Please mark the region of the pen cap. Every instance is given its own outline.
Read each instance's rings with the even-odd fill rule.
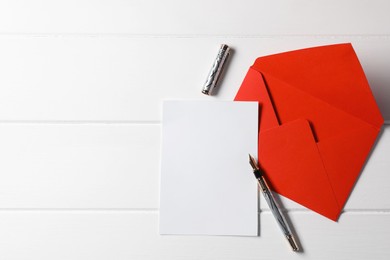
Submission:
[[[210,95],[215,87],[216,87],[221,75],[225,64],[230,53],[230,49],[228,45],[224,44],[222,44],[220,48],[217,56],[209,73],[206,81],[203,87],[202,92],[203,94]]]

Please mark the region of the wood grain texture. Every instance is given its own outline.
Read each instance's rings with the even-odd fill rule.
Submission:
[[[39,0],[32,1],[26,0],[9,0],[0,2],[0,32],[7,33],[120,33],[137,34],[224,35],[252,35],[256,34],[268,35],[337,34],[390,34],[390,28],[386,25],[390,23],[388,12],[390,6],[388,1],[384,0],[369,1],[365,0],[348,0],[344,1],[330,0],[319,0],[315,1],[303,0],[280,0],[268,1],[264,0],[230,1],[216,0],[212,1],[202,0],[198,1],[186,0],[143,1],[103,0],[98,1],[80,0],[61,1]]]
[[[203,236],[164,236],[158,235],[158,214],[154,212],[143,212],[139,213],[125,212],[80,211],[68,212],[55,211],[51,212],[39,212],[21,211],[19,212],[0,212],[0,242],[3,246],[0,251],[0,258],[9,260],[36,259],[47,260],[55,258],[59,260],[72,259],[94,260],[113,259],[119,260],[124,259],[181,259],[185,260],[202,259],[238,259],[242,260],[265,259],[327,259],[331,256],[333,260],[344,259],[387,259],[390,252],[388,245],[390,237],[390,231],[388,223],[390,219],[390,214],[343,214],[338,224],[311,213],[296,212],[288,215],[296,230],[303,252],[299,253],[292,252],[277,226],[270,212],[262,214],[260,220],[262,224],[261,237]]]
[[[0,120],[56,120],[161,121],[161,100],[166,99],[213,99],[233,100],[236,93],[249,67],[258,56],[307,47],[344,42],[352,42],[360,59],[378,104],[385,119],[390,121],[390,75],[388,71],[390,64],[390,38],[331,37],[227,38],[170,38],[120,37],[44,37],[0,36],[0,69],[2,73],[0,80]],[[229,43],[235,49],[217,95],[211,98],[202,94],[201,90],[221,42]]]

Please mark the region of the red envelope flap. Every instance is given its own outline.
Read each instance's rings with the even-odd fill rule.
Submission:
[[[260,133],[259,140],[259,162],[270,182],[273,190],[333,220],[337,220],[341,210],[340,206],[338,205],[320,156],[308,122],[306,120],[301,119],[283,125]]]
[[[318,141],[324,140],[361,127],[362,125],[371,126],[364,121],[330,105],[322,100],[315,97],[270,75],[264,73],[263,76],[265,80],[269,95],[272,101],[275,112],[277,114],[281,124],[282,124],[301,118],[306,118],[311,124],[311,126],[317,140]]]
[[[371,124],[379,129],[383,123],[383,119],[377,106],[362,68],[351,44],[337,44],[335,45],[323,46],[282,53],[258,58],[254,63],[253,68],[260,72],[273,76],[303,91]]]

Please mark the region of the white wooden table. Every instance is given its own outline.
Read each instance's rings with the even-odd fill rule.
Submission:
[[[290,251],[265,203],[261,201],[260,221],[261,237],[163,236],[158,235],[161,101],[165,99],[183,99],[232,100],[248,68],[258,56],[312,46],[351,41],[360,59],[386,122],[390,124],[390,2],[385,0],[269,0],[228,1],[216,0],[168,0],[164,1],[88,0],[53,1],[49,0],[3,0],[0,6],[0,259],[188,259],[390,259],[390,125],[385,126],[337,224],[285,199],[281,200],[303,247],[302,254]],[[217,96],[205,97],[200,91],[221,42],[235,49]]]

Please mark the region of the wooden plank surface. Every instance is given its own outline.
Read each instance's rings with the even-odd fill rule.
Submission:
[[[159,205],[160,134],[161,128],[159,124],[68,124],[61,123],[53,124],[19,124],[2,123],[0,127],[0,156],[2,160],[0,167],[0,208],[10,209],[33,208],[71,208],[144,209],[157,209]],[[390,182],[384,181],[388,176],[390,165],[388,158],[390,151],[390,124],[384,129],[344,210],[390,210],[390,201],[382,198],[389,197]],[[287,199],[282,198],[281,202],[286,209],[303,209],[303,207]],[[260,204],[262,209],[268,209],[266,202],[262,199]]]
[[[390,180],[388,155],[390,151],[390,18],[388,14],[390,2],[385,0],[317,0],[280,0],[216,1],[170,0],[165,1],[81,0],[58,1],[46,0],[0,0],[0,253],[0,259],[119,259],[384,259],[389,259],[390,217]],[[232,100],[248,68],[258,56],[308,47],[343,42],[352,43],[365,71],[378,104],[387,123],[373,150],[338,222],[332,222],[282,197],[281,202],[298,236],[304,252],[296,254],[289,250],[264,200],[260,201],[260,237],[184,236],[159,236],[158,230],[161,100],[169,99]],[[220,43],[228,43],[234,50],[217,96],[205,97],[200,91]]]
[[[105,208],[158,208],[158,201],[159,179],[160,127],[139,125],[129,126],[124,125],[52,124],[1,124],[0,129],[0,157],[2,158],[0,166],[0,208]]]
[[[193,1],[189,0],[143,1],[103,0],[96,1],[82,0],[54,1],[48,0],[7,0],[0,3],[0,32],[7,33],[113,33],[144,34],[217,35],[252,35],[257,34],[270,35],[281,34],[285,35],[352,34],[390,34],[390,28],[386,25],[390,23],[390,19],[388,15],[389,3],[385,0],[368,1],[364,0],[319,0],[315,1],[301,0],[279,0],[269,1],[249,0],[245,1],[233,0],[228,2],[221,0],[208,1],[204,0]]]
[[[158,227],[158,214],[154,212],[134,212],[113,211],[109,212],[95,211],[75,211],[71,212],[53,211],[41,212],[37,211],[19,211],[17,212],[0,212],[0,243],[3,247],[0,252],[1,258],[14,260],[34,259],[47,260],[55,258],[59,260],[78,259],[114,259],[118,260],[125,259],[165,259],[169,260],[176,259],[190,260],[197,259],[239,259],[243,260],[264,259],[328,259],[331,255],[333,260],[344,259],[387,259],[390,251],[388,244],[390,237],[389,221],[390,217],[389,213],[375,214],[368,213],[364,214],[347,213],[342,215],[339,224],[310,213],[295,212],[288,215],[296,230],[303,252],[299,253],[292,252],[277,226],[270,212],[262,213],[260,220],[262,224],[261,237],[205,236],[162,236],[157,233]]]
[[[79,37],[75,36],[51,37],[0,36],[0,69],[2,73],[0,80],[0,120],[52,120],[161,121],[161,100],[166,99],[217,99],[232,100],[236,93],[249,67],[258,56],[307,47],[344,42],[352,42],[365,70],[375,97],[385,119],[390,121],[390,75],[387,70],[390,66],[390,38],[331,37],[229,38],[175,38],[115,37]],[[201,94],[201,89],[221,42],[226,42],[234,48],[234,52],[217,96],[209,97]]]

